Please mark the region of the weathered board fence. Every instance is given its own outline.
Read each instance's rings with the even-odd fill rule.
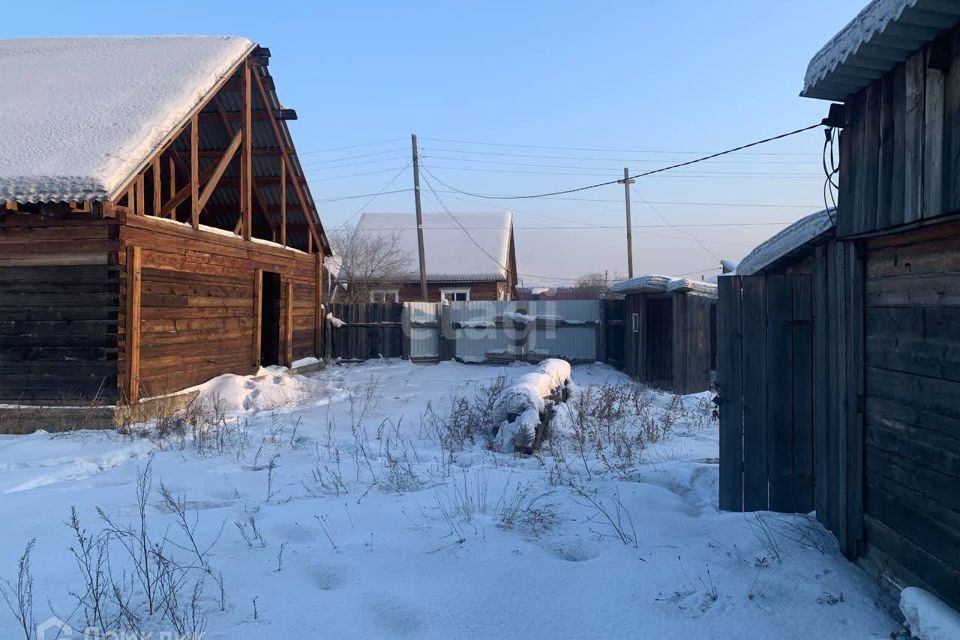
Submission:
[[[406,352],[404,348],[405,342],[403,327],[404,304],[397,303],[345,304],[340,303],[326,304],[325,331],[325,357],[348,361],[359,361],[378,358],[403,357]]]

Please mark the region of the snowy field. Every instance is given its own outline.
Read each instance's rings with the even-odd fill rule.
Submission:
[[[601,364],[573,367],[574,394],[558,417],[553,438],[536,457],[491,452],[484,423],[490,395],[508,379],[534,370],[531,366],[416,365],[386,361],[334,367],[306,378],[270,373],[257,378],[223,377],[204,387],[205,408],[178,422],[106,432],[0,436],[0,575],[16,587],[18,558],[32,539],[33,616],[38,623],[55,614],[75,628],[180,632],[203,630],[207,639],[410,638],[887,638],[900,628],[876,584],[840,556],[831,537],[812,519],[800,516],[720,513],[717,509],[717,426],[707,394],[680,397],[651,392]],[[27,638],[0,600],[0,638]],[[75,507],[81,538],[68,524]],[[141,524],[137,481],[144,504]]]

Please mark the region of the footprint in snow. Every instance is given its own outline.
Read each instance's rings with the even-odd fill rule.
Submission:
[[[423,615],[419,610],[404,604],[387,595],[369,596],[362,605],[372,620],[384,633],[394,637],[415,635],[423,626]]]

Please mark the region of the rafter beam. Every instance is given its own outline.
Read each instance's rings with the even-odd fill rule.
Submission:
[[[320,245],[319,237],[312,218],[312,209],[309,205],[299,182],[295,180],[293,182],[295,192],[300,203],[311,230],[311,237],[315,240],[317,245]],[[270,122],[278,146],[281,152],[283,161],[289,166],[291,166],[291,162],[284,138],[276,120],[270,118]],[[252,75],[258,88],[259,94],[264,105],[269,105],[270,102],[259,73],[253,73]]]
[[[203,209],[206,205],[213,192],[216,188],[223,174],[236,153],[241,144],[242,132],[238,131],[234,136],[229,146],[216,164],[212,173],[199,196],[199,208]]]
[[[252,103],[251,70],[249,59],[244,62],[243,69],[244,86],[243,95],[242,130],[241,183],[241,206],[243,218],[243,236],[245,240],[252,240],[252,211],[253,205],[252,198],[253,186],[252,163]]]

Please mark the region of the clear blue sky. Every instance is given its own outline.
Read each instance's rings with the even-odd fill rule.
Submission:
[[[405,165],[412,131],[420,135],[424,164],[449,185],[478,193],[526,193],[554,190],[616,178],[626,164],[635,171],[693,157],[689,152],[716,151],[813,123],[825,115],[828,103],[798,98],[806,65],[812,55],[862,8],[866,0],[780,0],[584,2],[561,1],[405,2],[207,2],[168,0],[162,3],[62,2],[11,3],[4,7],[4,37],[67,35],[240,34],[272,49],[271,67],[281,99],[299,112],[291,128],[327,230],[336,228],[367,200],[323,200],[379,191]],[[665,219],[674,225],[785,222],[822,207],[821,132],[817,130],[757,149],[765,155],[736,155],[680,173],[640,181],[635,188],[653,207],[634,199],[636,272],[687,273],[715,267],[715,256],[737,259],[780,226],[662,228]],[[624,230],[623,225],[622,187],[610,186],[581,194],[595,200],[467,201],[441,191],[440,197],[453,212],[506,208],[514,211],[520,272],[566,279],[587,271],[625,272]],[[370,205],[370,211],[413,212],[412,193],[385,194]],[[429,138],[525,145],[625,150],[595,152],[440,142]],[[678,203],[719,203],[789,205],[773,207],[711,206]],[[407,169],[390,189],[410,188],[412,179]],[[337,151],[321,150],[384,140],[389,143]],[[425,209],[440,210],[430,192],[425,191]],[[561,284],[565,281],[526,277],[527,282]],[[687,236],[695,233],[707,250]]]

